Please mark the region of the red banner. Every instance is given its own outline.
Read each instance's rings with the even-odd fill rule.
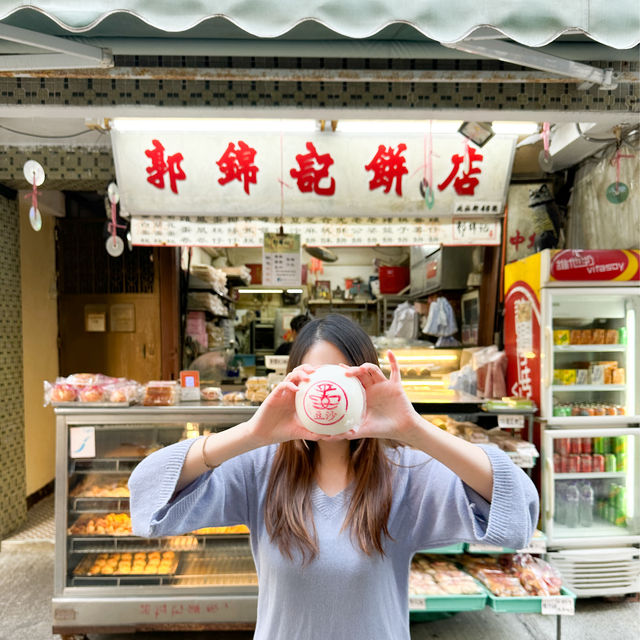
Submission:
[[[505,299],[504,331],[505,349],[508,358],[507,381],[508,395],[530,398],[540,407],[540,378],[541,374],[540,351],[540,305],[536,295],[529,285],[522,281],[517,281],[510,287]]]
[[[551,280],[562,281],[623,281],[640,280],[640,251],[614,250],[561,250],[551,256],[550,274]]]

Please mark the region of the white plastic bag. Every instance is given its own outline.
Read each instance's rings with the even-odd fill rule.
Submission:
[[[387,338],[403,338],[411,340],[416,338],[418,334],[418,327],[419,317],[413,306],[410,302],[403,302],[395,309],[392,322],[385,334]]]

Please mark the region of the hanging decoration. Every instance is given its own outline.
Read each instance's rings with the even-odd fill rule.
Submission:
[[[543,148],[538,157],[539,165],[543,171],[548,173],[552,171],[552,162],[550,152],[550,122],[542,122],[541,138],[543,142]]]
[[[433,188],[433,149],[432,126],[432,122],[430,119],[429,124],[429,129],[424,139],[424,153],[423,178],[419,185],[420,193],[429,211],[433,208],[435,201],[435,196]]]
[[[606,197],[609,202],[613,204],[619,204],[627,200],[630,191],[628,185],[620,180],[621,167],[620,166],[622,159],[626,159],[635,158],[634,154],[623,154],[621,151],[622,142],[621,131],[617,126],[616,131],[617,140],[615,153],[610,161],[612,165],[616,167],[616,181],[608,186],[606,190]]]
[[[107,239],[106,244],[107,253],[112,257],[118,257],[124,252],[124,242],[121,237],[117,235],[117,229],[125,229],[127,225],[119,225],[117,222],[117,206],[120,198],[118,186],[115,182],[111,182],[108,186],[107,191],[107,196],[110,203],[110,221],[107,228],[110,235]]]
[[[40,231],[42,227],[42,218],[38,206],[38,194],[37,187],[42,185],[45,180],[45,173],[43,168],[36,160],[28,160],[23,167],[23,173],[25,178],[32,187],[32,192],[24,197],[31,198],[31,206],[29,212],[29,221],[32,228],[36,231]]]

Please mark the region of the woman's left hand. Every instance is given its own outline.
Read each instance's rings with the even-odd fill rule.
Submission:
[[[356,367],[350,367],[346,374],[350,377],[356,377],[364,387],[366,395],[366,409],[364,418],[360,426],[356,431],[352,430],[336,438],[356,439],[365,437],[391,439],[406,443],[409,438],[409,434],[419,417],[408,398],[403,388],[398,364],[394,354],[388,350],[387,355],[392,371],[388,380],[379,367],[371,363],[366,363]]]

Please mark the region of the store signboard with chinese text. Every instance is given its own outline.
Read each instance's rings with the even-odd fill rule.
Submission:
[[[427,155],[428,142],[426,133],[402,134],[356,134],[335,132],[293,133],[146,131],[115,131],[111,132],[122,213],[127,215],[272,217],[281,215],[311,217],[338,217],[344,215],[370,217],[445,216],[492,217],[503,213],[515,149],[515,136],[495,136],[481,150],[458,134],[436,134],[432,138],[433,155]],[[432,174],[433,207],[428,208],[421,182]]]
[[[350,218],[322,218],[318,221],[302,218],[286,219],[284,226],[285,232],[299,234],[301,245],[338,247],[361,246],[460,245],[499,245],[501,236],[501,219],[448,217],[441,219],[403,218],[380,219]],[[221,247],[261,247],[263,243],[263,233],[278,233],[280,222],[268,218],[258,219],[237,218],[140,216],[131,218],[132,244],[139,246],[198,246]]]

